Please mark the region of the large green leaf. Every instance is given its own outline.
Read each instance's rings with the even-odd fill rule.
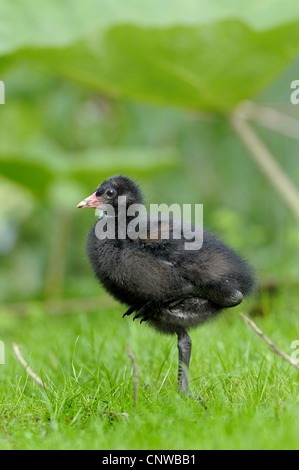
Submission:
[[[132,99],[162,103],[189,108],[219,111],[228,111],[244,99],[254,96],[285,68],[299,52],[298,32],[299,26],[299,5],[297,0],[290,0],[284,3],[277,0],[253,1],[245,3],[234,0],[153,0],[145,4],[137,0],[87,0],[83,2],[76,0],[44,0],[41,8],[37,0],[17,1],[2,0],[0,7],[0,55],[13,53],[28,57],[56,72],[90,87],[115,96],[124,96]]]
[[[67,48],[31,52],[31,56],[65,76],[91,87],[115,96],[123,96],[143,101],[149,101],[195,109],[227,111],[244,99],[252,97],[266,85],[299,53],[298,33],[299,23],[279,28],[274,31],[258,32],[251,30],[242,23],[232,22],[225,22],[199,28],[195,27],[177,27],[169,29],[144,29],[133,26],[121,26],[112,28],[104,35],[94,35],[90,38]]]
[[[24,158],[24,155],[20,154],[18,155],[7,155],[5,156],[1,155],[0,166],[0,175],[4,176],[15,183],[27,189],[39,197],[44,197],[49,184],[55,180],[55,174],[51,169],[36,159],[32,158]]]
[[[177,25],[191,26],[209,24],[220,21],[232,19],[242,22],[254,29],[264,30],[293,22],[299,15],[299,6],[297,0],[289,0],[283,3],[279,0],[253,0],[240,4],[240,0],[152,0],[144,3],[138,0],[84,0],[45,0],[41,3],[37,0],[0,0],[0,53],[5,54],[26,47],[62,46],[73,42],[96,30],[103,30],[115,25],[138,25],[144,27],[169,27]]]
[[[85,153],[76,152],[69,155],[61,152],[56,154],[45,154],[36,156],[24,153],[1,155],[0,164],[0,175],[27,189],[40,198],[48,197],[50,187],[58,182],[66,185],[74,183],[80,187],[90,191],[104,179],[114,174],[122,172],[136,176],[150,175],[160,170],[172,168],[176,165],[178,159],[175,151],[171,149],[151,150],[140,148],[124,148],[119,150],[103,149]]]

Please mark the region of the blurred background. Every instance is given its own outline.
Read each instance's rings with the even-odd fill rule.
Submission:
[[[76,204],[90,194],[104,178],[120,172],[135,179],[142,185],[148,203],[204,203],[204,223],[252,262],[261,286],[278,288],[282,284],[297,286],[299,281],[298,189],[299,185],[299,105],[291,104],[291,82],[299,78],[299,8],[296,2],[250,2],[240,10],[233,2],[181,1],[151,2],[146,7],[137,1],[118,2],[86,1],[44,1],[41,9],[36,1],[26,2],[2,0],[0,4],[0,79],[5,83],[5,104],[0,104],[0,287],[1,309],[23,314],[34,303],[50,313],[95,309],[101,291],[91,272],[85,251],[86,232],[95,220],[93,211],[77,211]],[[263,167],[265,152],[271,167]]]

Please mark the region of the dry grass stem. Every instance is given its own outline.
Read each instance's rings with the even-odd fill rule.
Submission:
[[[45,384],[44,384],[39,376],[33,372],[25,360],[22,356],[20,352],[19,347],[16,343],[13,343],[12,345],[16,356],[19,361],[25,369],[27,373],[37,384],[43,388],[46,388]]]
[[[243,105],[238,110],[238,115],[246,119],[252,120],[276,132],[286,136],[290,138],[298,140],[299,138],[299,120],[292,117],[276,109],[261,105],[250,101],[247,101],[241,104]]]
[[[257,325],[244,314],[240,312],[240,315],[251,328],[269,345],[273,352],[283,358],[297,369],[299,370],[299,365],[290,357],[284,353],[262,332],[262,330],[257,327]]]
[[[293,212],[297,220],[299,221],[299,191],[277,162],[269,150],[249,125],[242,113],[242,107],[240,111],[236,111],[231,118],[231,123],[236,132],[244,143],[253,157],[269,180],[288,205]]]

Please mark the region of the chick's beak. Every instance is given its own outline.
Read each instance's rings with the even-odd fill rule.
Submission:
[[[93,193],[93,194],[80,202],[77,206],[77,208],[98,208],[101,203],[101,202],[96,196],[96,192]]]

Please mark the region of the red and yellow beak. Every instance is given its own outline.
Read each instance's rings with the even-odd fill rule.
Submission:
[[[103,202],[96,197],[96,192],[93,193],[93,194],[80,202],[77,206],[77,208],[98,208]]]

